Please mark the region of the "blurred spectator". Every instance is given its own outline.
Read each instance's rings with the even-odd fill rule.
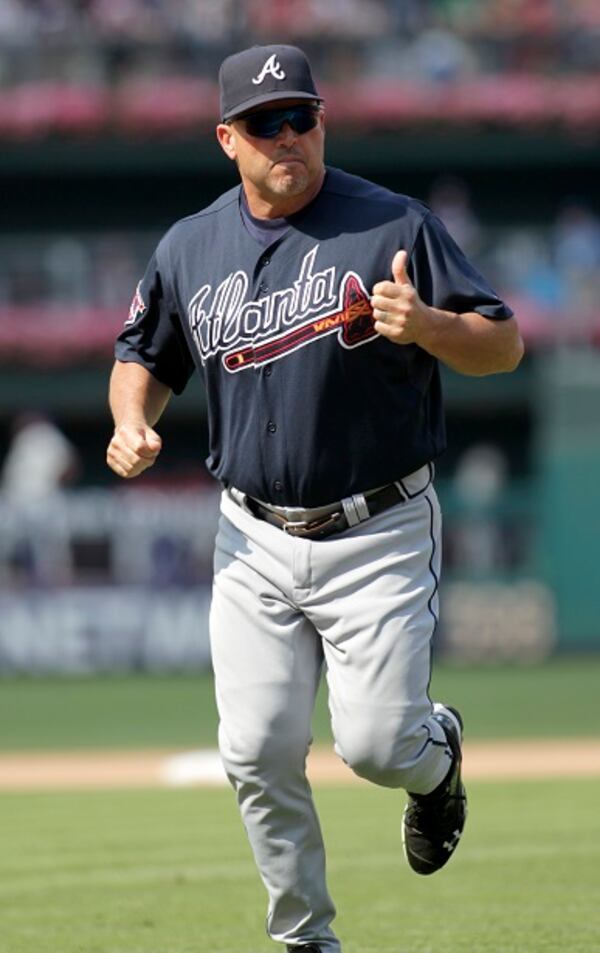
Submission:
[[[13,424],[13,437],[3,465],[0,485],[4,496],[11,502],[25,502],[41,500],[50,496],[76,479],[80,466],[78,454],[73,445],[54,423],[42,413],[29,412],[18,415]]]
[[[478,62],[477,53],[460,36],[445,28],[439,27],[423,30],[407,50],[407,65],[411,72],[423,79],[438,83],[454,82],[477,71]]]
[[[326,3],[315,0],[308,0],[308,17],[304,22],[303,35],[339,37],[344,38],[360,38],[367,39],[373,37],[379,38],[387,33],[390,21],[384,0],[330,0]]]
[[[509,286],[510,291],[521,299],[528,301],[537,308],[546,309],[554,314],[557,319],[562,319],[562,311],[567,302],[567,288],[563,277],[553,264],[548,231],[543,231],[530,228],[519,227],[506,230],[493,251],[496,262],[495,272],[503,276],[503,284]]]
[[[429,198],[429,205],[437,216],[442,219],[448,230],[456,242],[469,257],[476,255],[481,245],[481,228],[471,204],[469,192],[465,182],[459,178],[450,176],[444,176],[436,180],[433,184]]]
[[[600,298],[600,220],[588,207],[578,202],[571,202],[562,209],[557,220],[554,231],[554,264],[566,286],[566,292],[573,319],[580,322],[580,330],[586,337],[597,322],[598,302]]]
[[[179,4],[168,7],[170,11],[169,18],[173,31],[182,38],[192,38],[196,41],[205,45],[209,43],[223,42],[236,35],[236,31],[246,27],[246,17],[240,3],[235,0],[180,0]]]
[[[262,0],[247,0],[245,6],[248,19],[248,27],[254,34],[270,38],[282,36],[297,37],[309,29],[311,0],[272,0],[266,3]]]
[[[123,303],[128,301],[143,271],[143,267],[139,262],[136,247],[126,235],[111,234],[105,238],[99,238],[96,247],[94,267],[97,282],[93,299],[103,307],[123,309]]]
[[[84,300],[93,293],[90,278],[91,263],[85,246],[74,236],[61,236],[53,240],[42,250],[41,263],[44,271],[48,277],[48,287],[52,300],[69,304],[74,301]]]
[[[554,239],[556,264],[559,268],[567,273],[589,274],[600,271],[600,219],[584,204],[577,202],[571,202],[563,207],[556,222]]]
[[[0,235],[0,307],[10,308],[16,305],[35,306],[39,317],[45,310],[67,305],[70,309],[91,306],[122,309],[131,296],[131,290],[138,281],[156,237],[154,233],[133,234],[125,232],[93,234],[33,235],[17,238]],[[60,315],[54,314],[53,321],[60,320]],[[0,325],[3,319],[0,309]],[[69,315],[63,311],[66,320]]]
[[[478,444],[465,451],[459,461],[454,476],[454,491],[460,514],[451,534],[450,544],[453,568],[471,575],[487,575],[507,567],[508,557],[504,529],[497,513],[497,508],[507,483],[507,461],[499,447],[489,444]]]

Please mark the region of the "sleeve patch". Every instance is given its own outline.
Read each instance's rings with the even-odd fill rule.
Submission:
[[[142,316],[146,310],[146,306],[141,293],[141,280],[138,284],[130,306],[128,317],[125,323],[126,326],[135,323],[138,317]]]

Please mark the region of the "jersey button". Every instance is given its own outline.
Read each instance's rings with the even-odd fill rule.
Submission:
[[[269,364],[265,366],[264,371],[264,375],[267,377],[271,376],[272,370],[272,368],[270,364]]]
[[[281,481],[277,480],[275,480],[273,485],[275,490],[279,492],[283,489],[283,485]]]
[[[259,291],[265,294],[268,290],[268,286],[263,282],[262,281],[259,285]]]
[[[268,421],[267,428],[270,433],[275,433],[277,429],[277,425],[272,421]]]
[[[261,260],[261,266],[265,267],[269,265],[271,261],[270,257],[266,256],[264,256]]]

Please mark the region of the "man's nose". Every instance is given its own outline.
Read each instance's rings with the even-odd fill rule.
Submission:
[[[277,141],[283,142],[288,144],[296,139],[298,135],[288,121],[284,122],[277,135]]]

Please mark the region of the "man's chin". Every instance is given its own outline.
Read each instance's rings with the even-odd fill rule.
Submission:
[[[298,164],[298,169],[289,169],[272,177],[270,184],[271,189],[274,194],[282,196],[292,196],[299,195],[307,189],[309,182],[305,169]]]

